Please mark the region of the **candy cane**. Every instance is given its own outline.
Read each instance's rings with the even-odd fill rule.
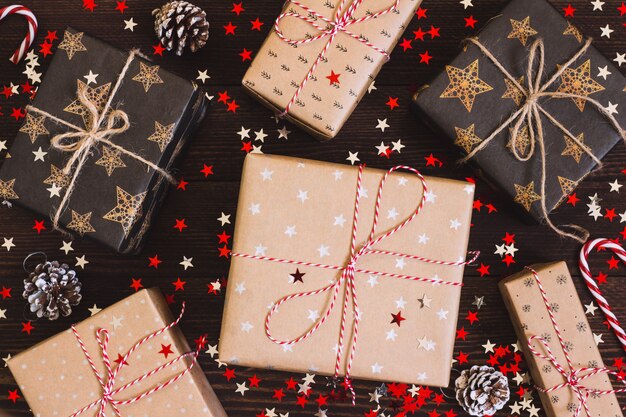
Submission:
[[[11,57],[10,61],[16,64],[22,59],[32,44],[35,38],[38,26],[37,19],[31,10],[21,5],[10,5],[0,9],[0,21],[9,15],[16,14],[24,16],[28,23],[28,31],[20,46]]]
[[[600,238],[588,242],[584,245],[580,253],[579,262],[579,267],[589,289],[603,311],[608,322],[625,350],[626,350],[626,334],[619,321],[613,312],[608,302],[603,295],[596,281],[594,280],[589,268],[588,259],[590,252],[595,248],[601,249],[602,248],[609,249],[619,257],[623,261],[626,263],[626,250],[618,244],[608,239]]]

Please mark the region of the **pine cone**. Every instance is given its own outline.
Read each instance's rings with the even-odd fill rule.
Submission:
[[[206,18],[206,13],[200,8],[186,1],[179,1],[175,0],[165,4],[159,9],[155,9],[152,13],[155,17],[155,30],[158,37],[163,46],[169,51],[175,50],[177,55],[182,56],[185,46],[188,46],[193,53],[205,46],[209,36],[209,23]]]
[[[27,299],[30,305],[30,311],[36,314],[38,318],[45,317],[51,320],[57,320],[61,314],[65,317],[70,315],[72,311],[72,306],[77,306],[80,302],[82,298],[80,293],[82,286],[76,275],[75,271],[69,269],[68,264],[61,264],[57,261],[52,261],[37,265],[34,271],[30,273],[28,278],[24,280],[24,287],[23,298]]]
[[[505,375],[491,367],[485,366],[473,366],[471,369],[462,371],[461,376],[456,379],[455,384],[457,401],[470,415],[481,417],[485,415],[493,415],[496,411],[501,409],[508,402],[510,394],[508,380]]]

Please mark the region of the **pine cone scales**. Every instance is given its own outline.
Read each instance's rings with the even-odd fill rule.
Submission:
[[[206,14],[202,9],[186,1],[181,1],[175,0],[165,4],[159,9],[155,9],[152,14],[155,16],[155,31],[160,41],[168,51],[174,50],[177,55],[182,55],[185,47],[188,46],[193,53],[205,46],[209,36],[209,22],[207,21]]]
[[[70,315],[72,311],[72,306],[77,306],[83,297],[80,293],[82,286],[76,275],[75,271],[69,269],[68,264],[61,264],[57,261],[52,261],[37,265],[34,271],[30,273],[28,278],[24,280],[24,287],[23,298],[27,299],[30,306],[30,311],[36,314],[38,318],[46,317],[50,320],[57,320],[61,315],[65,317]]]
[[[508,383],[508,379],[500,372],[488,366],[473,366],[471,369],[462,371],[461,375],[455,382],[457,402],[471,415],[476,416],[493,415],[496,411],[501,409],[508,402],[510,394]]]

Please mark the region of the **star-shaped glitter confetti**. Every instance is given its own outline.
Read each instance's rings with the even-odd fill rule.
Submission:
[[[150,66],[140,61],[140,72],[131,79],[133,80],[142,83],[146,93],[147,93],[154,84],[162,84],[163,82],[158,73],[160,67],[158,65]]]
[[[577,28],[568,21],[567,23],[567,27],[563,33],[563,35],[567,35],[575,37],[575,38],[580,44],[582,41],[583,36],[582,33]]]
[[[20,132],[28,134],[33,144],[40,135],[46,135],[50,133],[45,127],[44,123],[46,118],[45,116],[37,117],[27,114],[25,123],[19,130]]]
[[[142,208],[143,202],[147,193],[145,192],[136,195],[132,195],[121,188],[122,187],[117,186],[117,205],[106,214],[103,217],[104,219],[120,223],[126,236],[127,236],[134,224],[142,214]]]
[[[492,87],[479,78],[479,63],[477,59],[466,67],[461,69],[450,65],[446,66],[446,69],[450,82],[440,97],[443,98],[458,98],[464,105],[468,112],[471,112],[476,96],[494,89]]]
[[[58,49],[65,50],[67,54],[69,60],[71,60],[76,52],[87,51],[87,49],[82,42],[82,40],[84,33],[80,32],[73,34],[66,30],[62,42],[58,45]]]
[[[509,98],[513,100],[517,106],[521,106],[520,105],[525,97],[524,92],[519,89],[512,81],[505,77],[504,81],[506,86],[506,90],[504,94],[503,94],[501,98]],[[516,80],[519,85],[523,85],[524,78],[523,76]]]
[[[96,161],[94,164],[102,166],[106,169],[108,176],[111,176],[116,168],[122,168],[126,167],[120,156],[121,151],[107,146],[103,146],[102,150],[103,154],[101,158]]]
[[[517,39],[525,46],[529,37],[536,35],[538,32],[530,26],[530,17],[528,16],[521,21],[518,21],[514,19],[509,19],[512,27],[512,31],[508,34],[507,38],[512,39]]]
[[[50,165],[51,172],[50,176],[43,180],[43,183],[49,185],[55,185],[62,188],[66,187],[70,183],[70,179],[69,175],[64,174],[63,171],[53,164]]]
[[[96,231],[90,223],[92,214],[92,211],[84,214],[80,214],[73,210],[72,211],[72,220],[67,225],[68,228],[74,230],[82,236],[86,233],[92,233]]]
[[[520,204],[528,211],[530,211],[532,204],[536,201],[540,200],[541,196],[537,194],[534,190],[534,181],[532,181],[526,186],[522,186],[514,183],[516,194],[514,201]]]
[[[109,94],[111,83],[108,83],[98,87],[90,87],[80,80],[77,80],[77,95],[84,91],[86,98],[95,105],[98,111],[102,111],[106,104]],[[82,104],[78,98],[63,109],[66,112],[79,115],[83,118],[84,126],[88,129],[92,128],[92,115],[87,108]]]
[[[591,78],[590,64],[590,60],[587,60],[577,68],[566,68],[560,77],[562,82],[556,92],[559,92],[587,97],[590,95],[605,89],[603,86]],[[584,111],[586,101],[582,98],[572,98],[581,112]]]
[[[163,152],[172,139],[175,126],[175,123],[165,126],[155,120],[155,132],[146,140],[152,141],[158,144],[160,150]]]
[[[468,128],[464,129],[463,128],[455,127],[457,137],[454,143],[458,146],[462,148],[469,154],[474,146],[482,141],[475,133],[475,124],[471,124]]]
[[[15,179],[4,181],[0,179],[0,199],[5,200],[18,199],[19,197],[14,190]]]
[[[573,140],[568,136],[564,136],[564,138],[566,145],[565,149],[561,153],[562,156],[570,156],[578,163],[580,163],[581,158],[585,150]],[[584,145],[584,133],[580,133],[577,137],[578,141]],[[589,152],[591,150],[587,147],[586,147]]]

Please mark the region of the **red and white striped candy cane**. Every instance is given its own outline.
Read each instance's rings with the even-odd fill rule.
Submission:
[[[0,9],[0,20],[1,20],[10,15],[16,14],[24,16],[28,24],[28,31],[20,46],[11,57],[10,61],[16,64],[20,62],[34,41],[37,32],[38,24],[37,19],[31,10],[21,5],[10,5]]]
[[[589,289],[604,313],[607,320],[622,345],[624,350],[626,350],[626,333],[622,327],[618,319],[612,311],[611,307],[591,274],[588,262],[588,258],[592,250],[596,249],[609,249],[623,261],[626,263],[626,250],[618,244],[610,240],[603,238],[599,238],[588,242],[584,245],[580,253],[579,262],[579,267]]]

